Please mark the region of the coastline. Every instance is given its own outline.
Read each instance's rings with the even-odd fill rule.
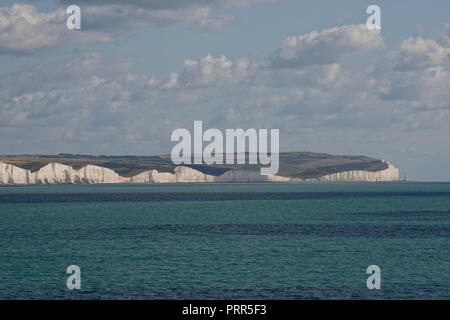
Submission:
[[[399,181],[399,170],[389,163],[386,162],[388,168],[377,171],[354,170],[338,172],[314,178],[301,178],[289,177],[278,175],[260,175],[258,172],[246,170],[230,170],[218,176],[203,173],[195,169],[184,166],[176,166],[173,173],[169,172],[160,172],[157,170],[148,170],[130,177],[123,177],[113,170],[108,168],[94,165],[87,165],[78,170],[75,169],[70,166],[57,163],[50,163],[35,172],[12,165],[0,162],[0,185],[78,184],[155,184],[188,183],[210,183],[214,182],[218,183],[235,182],[313,182],[317,181],[328,182],[376,182]]]

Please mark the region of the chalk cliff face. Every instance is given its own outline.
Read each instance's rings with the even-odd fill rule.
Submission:
[[[31,172],[27,170],[11,165],[3,163],[0,163],[0,184],[28,184],[32,183],[31,174]]]
[[[88,165],[78,170],[73,169],[72,167],[56,163],[51,163],[43,167],[38,171],[33,173],[27,170],[11,165],[3,163],[0,163],[0,184],[79,184],[102,183],[124,183],[129,182],[129,178],[125,178],[118,175],[117,173],[110,169],[93,165]]]
[[[137,175],[130,178],[128,182],[133,183],[178,183],[201,182],[214,182],[216,177],[211,175],[204,174],[201,172],[191,168],[181,166],[174,169],[175,173],[174,174],[167,172],[159,172],[156,170],[151,170],[143,172]]]
[[[150,170],[131,177],[122,177],[114,171],[110,169],[93,165],[88,165],[78,170],[74,169],[69,166],[56,163],[51,163],[34,172],[8,164],[0,162],[0,185],[29,184],[90,184],[113,183],[183,183],[206,182],[259,182],[270,181],[274,182],[297,181],[369,181],[373,182],[378,181],[397,181],[399,173],[397,168],[389,164],[387,169],[373,172],[367,171],[349,171],[336,173],[320,177],[316,179],[299,179],[274,175],[261,176],[259,172],[240,170],[230,170],[219,176],[208,175],[192,168],[181,166],[175,168],[174,173],[166,172],[159,172],[156,170]]]
[[[320,181],[337,182],[360,182],[365,181],[369,182],[390,181],[397,181],[399,178],[399,170],[389,163],[387,169],[371,172],[372,171],[360,171],[356,170],[352,171],[339,172],[328,175],[323,176],[317,179]]]

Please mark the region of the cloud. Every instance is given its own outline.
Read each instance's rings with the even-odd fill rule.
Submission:
[[[402,41],[398,48],[380,59],[377,65],[375,66],[371,75],[378,87],[379,96],[382,100],[393,101],[408,101],[410,110],[417,110],[423,108],[441,108],[449,105],[450,95],[448,84],[450,79],[448,71],[445,66],[450,57],[450,49],[440,45],[435,39],[424,39],[421,37],[411,37]],[[438,34],[442,35],[443,31]]]
[[[442,65],[421,70],[419,69],[407,72],[392,72],[380,79],[379,82],[384,83],[385,89],[380,92],[380,97],[384,100],[405,100],[409,102],[409,110],[414,111],[414,109],[431,108],[440,108],[449,106],[450,96],[450,89],[448,85],[450,82],[450,73]]]
[[[235,15],[220,15],[216,17],[211,17],[209,7],[192,7],[172,9],[150,9],[124,5],[112,4],[114,5],[90,6],[82,9],[85,23],[85,28],[89,30],[100,30],[104,32],[123,32],[129,28],[157,28],[168,27],[179,24],[187,24],[191,30],[198,31],[216,31],[220,30],[231,23],[234,19]]]
[[[441,66],[409,70],[410,74],[406,77],[392,63],[388,68],[384,62],[401,53],[403,60],[417,53],[413,50],[406,50],[403,42],[399,48],[377,62],[385,68],[380,73],[378,65],[356,72],[344,68],[338,63],[327,63],[323,61],[294,68],[268,68],[279,49],[275,50],[267,62],[263,57],[229,59],[224,55],[214,56],[209,54],[199,59],[186,59],[181,70],[174,70],[166,77],[149,74],[137,74],[130,72],[132,63],[129,59],[117,59],[105,61],[103,55],[95,52],[42,67],[24,70],[15,74],[13,80],[4,92],[23,114],[18,118],[23,120],[25,112],[28,119],[40,119],[55,111],[56,103],[72,101],[74,94],[79,100],[78,104],[89,110],[99,103],[106,114],[102,121],[141,121],[127,114],[117,118],[118,114],[134,109],[138,115],[148,108],[157,108],[162,113],[172,110],[188,119],[194,117],[195,113],[186,117],[188,111],[180,111],[188,105],[204,113],[205,107],[211,114],[210,120],[225,126],[227,122],[246,121],[252,126],[264,120],[268,126],[278,122],[281,118],[286,117],[305,128],[311,127],[338,126],[343,123],[348,124],[348,119],[358,119],[357,123],[368,127],[371,120],[378,118],[381,109],[385,120],[394,114],[391,109],[415,111],[419,108],[442,108],[447,103],[449,96],[448,88],[449,72]],[[348,50],[342,46],[343,38],[347,39],[354,31],[355,26],[339,27],[344,35],[338,35],[330,29],[315,33],[329,36],[315,36],[321,41],[314,41],[313,47],[341,48],[341,55]],[[372,121],[371,126],[384,127],[389,121]],[[5,103],[8,110],[14,110],[11,103]],[[312,34],[308,34],[295,39],[309,38]],[[48,110],[41,110],[44,106],[48,102]],[[377,35],[378,46],[383,42]],[[31,108],[20,110],[19,105]],[[402,101],[409,101],[411,105],[405,105]],[[347,45],[356,48],[350,41]],[[304,53],[310,50],[303,46]],[[323,47],[319,42],[327,42]],[[349,37],[357,39],[361,36]],[[43,106],[37,108],[36,103]]]
[[[250,74],[256,67],[249,59],[244,57],[231,61],[225,56],[213,57],[210,53],[198,61],[187,59],[184,62],[183,70],[181,75],[181,79],[185,86],[190,87],[209,86],[214,85],[216,86],[228,84],[236,84],[249,77]]]
[[[135,74],[131,73],[127,75],[127,82],[143,87],[154,89],[171,89],[175,88],[186,89],[202,88],[224,86],[232,86],[243,82],[250,83],[252,75],[259,71],[260,66],[257,62],[245,57],[238,58],[233,61],[229,59],[224,55],[217,57],[208,54],[198,60],[189,59],[185,59],[181,72],[171,72],[166,81],[154,75],[148,76],[144,74]]]
[[[160,86],[161,89],[172,89],[178,87],[178,80],[179,76],[178,73],[174,72],[172,72],[169,77],[168,81]]]
[[[123,73],[129,70],[130,64],[123,59],[105,59],[100,53],[93,53],[77,56],[59,62],[24,70],[10,75],[9,80],[1,86],[6,88],[0,92],[0,127],[4,141],[14,140],[14,146],[19,146],[23,143],[35,143],[37,149],[55,148],[61,150],[82,148],[84,143],[90,151],[96,153],[95,148],[109,148],[117,142],[116,146],[127,143],[128,139],[139,136],[135,131],[144,132],[144,126],[139,126],[141,113],[145,105],[137,103],[138,88],[128,85],[121,80]],[[146,98],[152,96],[149,92]]]
[[[197,31],[202,31],[206,32],[211,31],[218,31],[231,24],[235,18],[235,14],[222,15],[215,18],[211,18],[209,14],[209,9],[202,9],[206,14],[202,17],[195,19],[190,22],[190,26],[192,30]]]
[[[59,9],[45,13],[39,11],[34,5],[20,4],[15,4],[11,7],[0,7],[0,54],[29,54],[64,44],[110,42],[118,38],[122,34],[131,28],[157,28],[168,27],[184,23],[191,30],[201,32],[219,31],[233,22],[235,14],[223,14],[211,15],[211,7],[224,7],[243,6],[266,1],[246,1],[242,2],[229,0],[231,1],[198,1],[194,2],[182,1],[137,1],[131,2],[111,1],[106,4],[104,1],[82,1],[78,3],[82,6],[82,31],[74,31],[66,29],[66,13],[64,9]]]
[[[313,31],[307,34],[288,38],[284,40],[281,46],[273,54],[271,58],[271,65],[275,67],[298,68],[310,65],[333,64],[339,62],[344,55],[360,51],[364,51],[376,49],[383,46],[383,40],[380,34],[379,30],[370,30],[364,25],[346,25],[328,29],[321,31]]]
[[[45,91],[57,88],[64,88],[86,83],[87,79],[94,77],[110,79],[117,77],[130,68],[132,61],[127,58],[116,58],[106,61],[101,53],[97,52],[92,52],[81,55],[76,55],[68,59],[47,64],[35,66],[30,68],[24,68],[6,78],[6,77],[0,81],[0,85],[10,88],[9,90],[15,93],[35,91]],[[15,85],[11,86],[12,82]]]
[[[0,54],[27,54],[51,47],[55,47],[61,43],[102,42],[107,42],[112,40],[110,36],[104,33],[88,31],[82,32],[78,32],[70,31],[66,28],[65,21],[66,14],[64,10],[57,10],[46,13],[41,13],[32,5],[16,4],[11,7],[0,7]]]
[[[118,30],[131,27],[166,27],[178,24],[186,24],[191,30],[203,32],[220,30],[232,23],[235,18],[235,14],[220,14],[213,16],[211,14],[211,8],[215,8],[219,10],[228,10],[234,7],[244,8],[255,4],[264,3],[272,3],[282,1],[280,0],[195,0],[191,1],[179,0],[133,0],[129,1],[113,0],[106,2],[102,0],[81,0],[76,3],[82,7],[82,12],[86,18],[87,22],[86,27],[92,30]],[[71,1],[62,0],[61,3],[68,5],[73,3]]]
[[[261,71],[265,73],[265,78],[269,79],[273,86],[286,87],[284,86],[314,87],[320,86],[324,88],[339,85],[342,79],[340,78],[342,69],[341,65],[337,63],[332,64],[304,66],[306,67],[291,69],[287,68],[279,69],[265,69]]]
[[[450,58],[450,48],[445,48],[439,45],[435,40],[429,39],[423,39],[420,37],[414,38],[410,37],[402,42],[399,48],[391,54],[390,58],[392,61],[394,70],[405,71],[422,68],[427,68],[440,65]]]

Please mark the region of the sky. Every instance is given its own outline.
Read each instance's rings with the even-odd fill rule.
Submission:
[[[411,180],[450,181],[450,2],[446,0],[429,2],[409,0],[387,1],[345,0],[341,1],[245,0],[111,0],[50,0],[18,1],[0,0],[0,154],[50,154],[65,153],[103,155],[142,155],[169,154],[174,144],[170,139],[172,131],[178,128],[193,129],[193,120],[202,120],[205,128],[255,128],[280,129],[280,151],[306,151],[369,156],[389,161]],[[81,30],[68,30],[66,26],[66,8],[73,3],[81,7]],[[377,4],[381,10],[381,30],[369,30],[366,25],[368,5]]]

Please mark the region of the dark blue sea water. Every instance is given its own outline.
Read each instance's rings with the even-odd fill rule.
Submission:
[[[399,183],[369,183],[241,184],[121,185],[73,185],[8,187],[0,188],[0,299],[326,299],[450,299],[450,183]],[[366,286],[366,267],[374,264],[381,268],[381,290],[368,290]],[[78,265],[81,269],[81,290],[69,290],[66,286],[68,265]]]

